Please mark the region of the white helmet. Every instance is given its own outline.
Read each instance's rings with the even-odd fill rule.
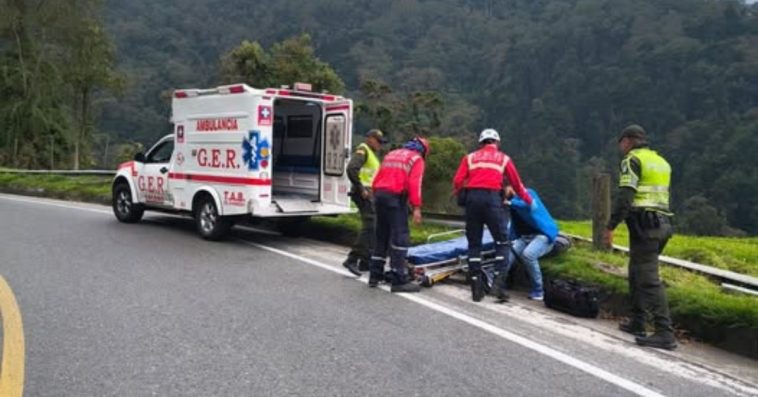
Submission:
[[[500,137],[498,132],[494,129],[488,128],[489,129],[484,129],[480,134],[479,139],[479,143],[489,139],[500,141]]]

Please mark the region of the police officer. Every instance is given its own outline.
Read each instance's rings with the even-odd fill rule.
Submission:
[[[359,277],[362,271],[368,270],[370,254],[373,248],[374,230],[374,210],[372,200],[372,184],[380,163],[377,153],[387,141],[382,131],[378,129],[372,129],[367,132],[365,141],[357,146],[347,167],[347,174],[352,184],[351,199],[358,209],[361,217],[361,229],[343,266]]]
[[[508,215],[504,206],[507,198],[506,187],[510,186],[530,207],[534,204],[532,199],[522,183],[516,167],[508,155],[499,150],[500,136],[495,129],[484,129],[479,136],[479,149],[463,157],[453,180],[454,193],[459,195],[459,203],[465,206],[466,235],[468,243],[468,261],[473,301],[478,302],[482,300],[485,294],[485,280],[481,270],[481,251],[483,227],[486,224],[495,242],[495,267],[496,271],[495,284],[495,294],[498,300],[503,301],[508,299],[505,289],[508,243],[504,225],[507,221]]]
[[[649,148],[644,129],[638,125],[630,125],[623,130],[618,141],[619,149],[624,156],[620,168],[619,188],[612,213],[603,236],[606,244],[610,246],[613,240],[613,231],[621,221],[625,221],[629,230],[630,258],[628,268],[628,276],[632,307],[630,321],[619,325],[620,330],[636,335],[636,344],[672,350],[677,346],[672,327],[664,288],[659,277],[658,258],[672,234],[671,218],[672,214],[669,210],[669,191],[671,168],[665,159]],[[648,314],[652,314],[654,325],[654,333],[648,337],[645,330]]]
[[[370,267],[369,287],[376,287],[383,278],[387,252],[390,251],[390,264],[393,272],[391,292],[419,292],[420,286],[410,282],[406,265],[406,257],[409,245],[408,212],[408,202],[413,209],[413,219],[416,224],[421,223],[421,187],[425,166],[425,159],[429,154],[429,143],[425,138],[417,137],[404,144],[402,148],[389,152],[383,160],[373,183],[376,214],[376,243]]]

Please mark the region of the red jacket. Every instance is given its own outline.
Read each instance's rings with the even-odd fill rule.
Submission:
[[[373,181],[372,188],[375,191],[381,190],[396,194],[408,192],[409,200],[410,204],[414,207],[421,207],[422,203],[421,192],[421,188],[425,164],[423,157],[417,151],[402,148],[389,152],[384,158],[378,172]]]
[[[453,181],[455,193],[463,188],[484,189],[499,191],[503,189],[503,180],[505,176],[515,191],[527,204],[531,205],[532,199],[523,184],[512,160],[504,153],[499,150],[495,144],[489,144],[463,157]]]

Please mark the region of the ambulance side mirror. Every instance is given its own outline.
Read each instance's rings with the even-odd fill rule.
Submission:
[[[135,161],[144,163],[146,159],[144,153],[140,152],[136,154],[135,153],[134,159]]]

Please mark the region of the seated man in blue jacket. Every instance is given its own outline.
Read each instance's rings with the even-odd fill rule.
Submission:
[[[527,189],[534,203],[531,207],[518,197],[513,198],[510,203],[511,221],[509,231],[509,238],[512,242],[512,248],[509,253],[505,274],[507,275],[516,258],[524,265],[531,280],[531,290],[528,295],[529,299],[540,301],[544,299],[544,292],[541,272],[538,259],[552,250],[559,231],[556,223],[534,189]],[[508,295],[503,291],[499,291],[498,298],[503,301],[508,300]],[[504,282],[497,288],[505,289]]]

